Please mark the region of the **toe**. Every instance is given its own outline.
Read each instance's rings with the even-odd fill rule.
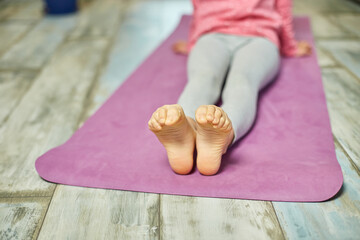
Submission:
[[[154,118],[155,112],[154,112],[148,122],[148,125],[149,129],[154,129],[155,128],[152,123],[152,122]]]
[[[151,118],[151,119],[148,124],[150,129],[153,130],[161,130],[161,126],[160,125],[155,118]]]
[[[224,125],[222,127],[223,130],[226,130],[229,126],[230,122],[228,118],[226,118],[225,121]]]
[[[217,123],[217,128],[222,128],[225,122],[225,117],[223,116],[221,116],[218,125]]]
[[[159,109],[158,109],[153,113],[152,118],[153,118],[157,121],[159,122],[160,119],[159,114]]]
[[[206,107],[208,108],[207,109],[206,118],[208,122],[212,122],[214,119],[215,111],[215,109],[216,111],[215,106],[210,105]]]
[[[227,128],[227,129],[224,130],[227,131],[227,132],[231,130],[232,128],[232,124],[230,123]]]
[[[160,124],[162,125],[164,124],[166,119],[167,111],[166,109],[162,107],[163,108],[159,108],[158,111],[158,119],[157,119]]]
[[[180,109],[176,106],[170,106],[168,110],[167,111],[167,115],[165,123],[165,125],[171,125],[175,123],[179,120],[180,116]]]
[[[149,129],[153,129],[155,127],[153,127],[150,119],[148,122],[148,127]]]
[[[229,118],[224,111],[225,119],[225,121],[223,127],[222,125],[221,129],[226,132],[231,130],[232,128],[232,124]]]
[[[214,116],[214,119],[212,123],[216,125],[219,124],[221,116],[222,116],[222,110],[221,112],[220,108],[216,108]]]
[[[206,106],[200,106],[196,111],[195,118],[196,116],[196,121],[200,123],[205,123],[207,122],[206,118],[207,108]]]

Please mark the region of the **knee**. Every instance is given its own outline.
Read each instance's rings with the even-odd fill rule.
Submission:
[[[188,82],[184,90],[184,92],[188,93],[193,96],[199,98],[211,99],[213,101],[219,98],[221,91],[221,87],[218,87],[211,83],[210,82],[208,77],[207,81],[196,81],[196,80]]]
[[[240,73],[235,74],[232,72],[230,72],[229,76],[225,84],[224,92],[228,91],[229,92],[253,92],[257,89],[256,82],[257,81],[252,80],[251,77],[248,76],[244,74],[238,74]]]
[[[200,87],[205,88],[209,87],[210,88],[221,88],[222,85],[224,81],[224,76],[220,75],[220,73],[213,72],[206,68],[201,66],[193,66],[188,68],[188,79],[189,79],[188,83],[194,86],[197,85]]]
[[[232,101],[251,102],[256,101],[256,100],[258,96],[258,87],[256,84],[245,78],[243,79],[238,79],[237,83],[235,84],[226,84],[224,89],[223,91],[222,98],[224,102]]]

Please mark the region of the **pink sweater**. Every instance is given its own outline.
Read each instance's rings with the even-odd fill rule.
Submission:
[[[264,37],[268,39],[278,46],[282,55],[287,56],[295,56],[297,47],[294,36],[292,24],[291,0],[192,0],[194,9],[193,18],[189,36],[189,52],[199,37],[205,33],[214,32],[239,35]]]

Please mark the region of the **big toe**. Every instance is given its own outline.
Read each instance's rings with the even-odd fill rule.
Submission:
[[[214,121],[216,109],[217,107],[213,105],[202,105],[196,110],[195,117],[197,122],[203,124]]]
[[[167,107],[167,112],[166,116],[165,125],[169,126],[175,124],[181,120],[184,114],[182,108],[178,105],[171,105]]]

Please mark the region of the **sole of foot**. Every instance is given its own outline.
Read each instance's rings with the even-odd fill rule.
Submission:
[[[170,165],[174,172],[178,174],[188,174],[192,170],[194,162],[193,157],[195,146],[195,142],[196,134],[193,127],[195,124],[194,120],[185,116],[184,112],[181,106],[177,104],[173,105],[165,105],[157,109],[153,114],[148,123],[149,129],[156,135],[158,139],[166,149]]]
[[[220,167],[221,163],[222,155],[226,153],[227,149],[233,140],[234,134],[232,124],[226,113],[224,112],[222,108],[212,105],[202,105],[197,109],[196,114],[196,127],[197,133],[196,138],[197,158],[196,162],[199,172],[204,175],[213,175],[217,173]]]

